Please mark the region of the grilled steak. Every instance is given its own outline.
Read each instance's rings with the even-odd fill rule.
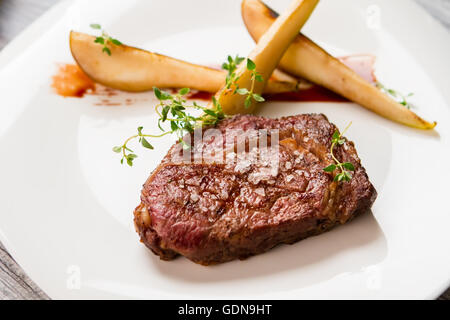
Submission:
[[[242,115],[224,120],[215,128],[222,134],[221,138],[214,135],[204,136],[202,141],[187,151],[176,143],[145,183],[141,195],[141,203],[135,210],[135,225],[143,243],[163,260],[170,260],[181,254],[199,264],[207,265],[229,261],[237,258],[242,259],[264,252],[280,244],[291,244],[304,238],[324,232],[337,225],[345,223],[371,207],[376,198],[377,194],[359,160],[353,143],[346,141],[343,145],[335,147],[335,155],[342,162],[351,162],[355,168],[351,182],[333,182],[333,173],[327,173],[323,169],[334,162],[330,154],[332,136],[336,129],[323,114],[305,114],[277,119],[270,119],[256,116]],[[266,148],[258,139],[267,134],[268,142]],[[203,152],[203,159],[195,158]],[[245,144],[239,149],[239,143]],[[277,140],[274,135],[278,132]]]

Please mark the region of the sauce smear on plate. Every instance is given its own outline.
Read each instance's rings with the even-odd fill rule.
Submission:
[[[53,78],[52,86],[59,95],[66,97],[82,97],[87,93],[93,94],[96,88],[95,83],[75,64],[65,64],[59,66],[58,73]],[[312,84],[308,88],[303,88],[296,92],[290,92],[264,95],[265,99],[271,101],[289,101],[312,102],[348,102],[347,99],[327,89],[316,85]],[[375,57],[372,55],[352,55],[338,58],[341,62],[345,64],[368,82],[375,83],[374,67]],[[213,94],[208,92],[200,91],[192,91],[187,98],[194,100],[203,100],[207,101],[211,100]],[[117,94],[115,90],[110,88],[105,88],[101,94],[99,91],[99,95],[103,95],[112,96]],[[108,100],[102,100],[98,105],[120,105],[120,103],[112,102]],[[133,103],[126,102],[127,106]],[[177,92],[174,88],[172,92]]]
[[[52,86],[55,90],[57,94],[66,97],[83,97],[85,93],[95,91],[95,84],[77,65],[73,64],[63,64],[65,65],[60,65],[57,74],[52,77],[53,81]]]
[[[264,98],[269,101],[286,101],[309,102],[348,102],[347,99],[327,89],[313,84],[310,88],[305,89],[301,89],[295,92],[289,92],[273,94],[265,94]]]

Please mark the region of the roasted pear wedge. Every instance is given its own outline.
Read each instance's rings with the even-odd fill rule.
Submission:
[[[225,71],[194,64],[125,45],[110,45],[111,57],[102,51],[102,45],[94,42],[95,37],[87,34],[71,31],[70,36],[70,46],[73,57],[79,66],[90,78],[96,82],[109,87],[125,91],[138,92],[151,90],[154,86],[162,88],[179,88],[188,87],[192,89],[214,93],[220,89],[225,81],[226,73]],[[298,83],[296,79],[281,72],[276,72],[269,81],[265,93],[277,93],[293,91],[297,90]]]
[[[384,117],[408,126],[421,129],[433,129],[437,122],[431,123],[423,119],[382,92],[377,88],[363,79],[337,59],[333,57],[307,37],[300,33],[287,50],[280,62],[280,68],[291,74],[327,88],[368,109]],[[244,22],[250,34],[256,42],[261,41],[271,26],[277,22],[278,14],[259,0],[243,0],[241,9]]]
[[[317,4],[319,0],[294,0],[283,14],[279,16],[260,38],[255,47],[249,55],[248,58],[255,63],[257,72],[262,76],[263,81],[252,81],[252,75],[254,70],[248,70],[246,61],[243,61],[238,67],[236,71],[238,78],[236,84],[240,89],[245,88],[257,94],[261,94],[266,86],[267,81],[279,63],[285,52],[300,30],[308,19]],[[249,113],[253,112],[256,104],[253,100],[250,105],[245,106],[246,96],[234,93],[235,87],[229,88],[225,85],[216,95],[215,97],[222,107],[223,111],[227,114]]]

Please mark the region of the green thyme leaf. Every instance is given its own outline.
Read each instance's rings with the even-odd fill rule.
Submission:
[[[117,153],[123,152],[122,151],[122,146],[115,146],[114,148],[113,146],[113,151]]]
[[[247,69],[251,71],[256,69],[256,64],[249,58],[247,58]]]
[[[93,41],[96,43],[104,44],[105,42],[103,37],[98,37]]]
[[[249,93],[248,89],[244,88],[241,88],[236,91],[236,92],[241,95],[247,95]]]
[[[343,167],[348,170],[353,171],[355,170],[354,165],[352,163],[348,162],[344,163],[343,162]]]
[[[177,131],[179,128],[176,122],[173,121],[170,123],[172,131]]]
[[[343,180],[348,182],[349,181],[352,179],[352,174],[350,172],[346,171],[343,172],[344,176]]]
[[[109,39],[114,45],[121,46],[122,44],[119,40],[111,38]]]
[[[253,99],[258,102],[264,102],[265,100],[261,95],[254,93],[253,95]]]
[[[340,134],[338,130],[336,130],[333,135],[332,138],[334,140],[338,140],[340,138]]]
[[[109,48],[107,47],[103,47],[102,51],[106,53],[110,56],[111,56],[111,52]]]
[[[255,80],[259,82],[263,82],[264,80],[262,76],[260,76],[262,75],[258,73],[256,74],[255,75]]]
[[[215,113],[213,110],[209,109],[204,109],[204,112],[209,115],[215,117],[217,117],[216,111]]]
[[[165,122],[167,120],[167,116],[170,109],[170,107],[168,106],[164,106],[162,110],[162,119],[161,117],[162,122]]]
[[[101,25],[99,24],[90,24],[90,26],[93,30],[94,29],[100,30],[101,29]]]
[[[219,107],[220,105],[215,96],[213,96],[212,99],[213,104],[217,109],[218,105]]]
[[[143,147],[150,149],[154,149],[154,147],[144,138],[142,138],[141,143]]]
[[[126,158],[127,163],[131,168],[133,165],[133,159],[129,158]]]
[[[162,94],[159,88],[155,87],[153,87],[153,90],[155,95],[158,100],[162,100]]]
[[[183,88],[181,89],[180,89],[178,93],[183,96],[184,95],[188,94],[190,91],[190,89],[188,88]]]
[[[337,166],[333,164],[331,165],[330,165],[323,169],[325,172],[334,172],[332,171],[336,170]]]
[[[251,97],[249,94],[245,100],[244,105],[247,110],[251,105]]]

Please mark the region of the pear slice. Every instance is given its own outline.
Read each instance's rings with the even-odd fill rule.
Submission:
[[[261,94],[265,88],[267,80],[274,71],[285,52],[300,30],[306,22],[317,4],[319,0],[293,0],[288,9],[280,16],[275,21],[260,38],[256,46],[248,56],[256,65],[256,70],[262,77],[264,81],[252,81],[252,71],[248,70],[246,61],[242,62],[238,67],[236,71],[238,78],[236,85],[241,89],[245,88],[249,90],[253,87],[253,92],[257,94]],[[253,100],[250,106],[245,107],[245,96],[234,93],[235,87],[228,88],[225,86],[215,95],[216,99],[222,107],[223,111],[227,114],[250,113],[254,111],[256,104]]]
[[[149,91],[155,86],[162,88],[182,88],[186,87],[197,90],[215,93],[222,87],[227,73],[225,71],[194,64],[125,45],[118,46],[114,45],[109,46],[111,52],[111,56],[102,52],[102,44],[94,43],[95,37],[87,34],[71,31],[70,36],[70,46],[73,57],[79,66],[92,80],[105,86],[121,90],[134,92]],[[296,91],[298,83],[296,79],[280,72],[270,78],[265,93],[276,93]]]
[[[312,41],[300,33],[295,39],[280,61],[279,67],[290,74],[303,78],[333,91],[388,119],[419,129],[433,129],[437,122],[431,123],[423,119],[382,92],[377,88],[363,79],[337,59],[333,57]],[[265,38],[265,34],[278,20],[278,14],[268,7],[261,0],[242,0],[242,16],[245,24],[250,34],[256,42],[260,41]]]

